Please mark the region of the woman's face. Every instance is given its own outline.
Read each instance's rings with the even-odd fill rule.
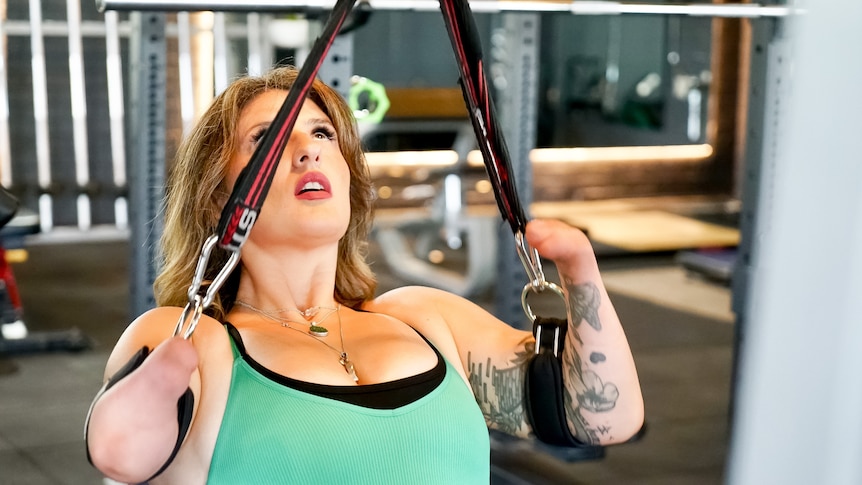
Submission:
[[[305,100],[282,156],[271,187],[248,242],[272,244],[287,242],[304,246],[314,246],[338,241],[346,232],[350,218],[350,172],[346,161],[340,150],[336,131],[330,118],[313,101]],[[267,127],[271,124],[287,95],[284,90],[271,90],[258,95],[243,109],[236,127],[236,149],[233,154],[227,179],[228,188],[232,189],[241,171],[249,161]]]

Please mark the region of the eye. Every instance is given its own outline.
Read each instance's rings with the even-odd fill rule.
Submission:
[[[253,145],[256,146],[265,134],[267,126],[262,126],[254,130],[250,135],[250,139]]]
[[[319,125],[315,126],[312,133],[315,138],[323,140],[334,140],[336,137],[336,133],[333,127],[328,125]]]

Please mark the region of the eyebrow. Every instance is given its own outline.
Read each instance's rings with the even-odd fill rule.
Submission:
[[[312,125],[325,124],[334,126],[333,122],[326,118],[311,118],[307,120],[306,119],[305,125],[308,125],[306,126]]]

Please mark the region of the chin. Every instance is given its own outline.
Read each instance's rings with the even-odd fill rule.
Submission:
[[[281,236],[304,243],[311,243],[315,245],[320,245],[338,241],[343,237],[347,230],[348,225],[343,223],[338,223],[331,221],[318,220],[316,221],[307,221],[301,224],[292,224],[289,226],[285,226]]]

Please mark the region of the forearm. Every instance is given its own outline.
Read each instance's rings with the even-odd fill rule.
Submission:
[[[643,422],[643,402],[634,362],[621,324],[602,284],[593,257],[588,257],[586,263],[561,275],[568,306],[568,328],[562,363],[567,418],[570,430],[580,441],[591,444],[610,444],[625,441],[639,430]]]

